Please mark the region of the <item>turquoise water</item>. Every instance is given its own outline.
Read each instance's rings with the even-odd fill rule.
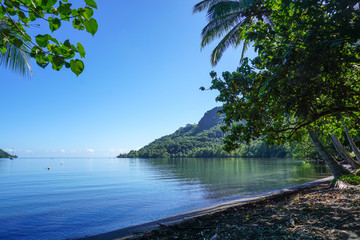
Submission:
[[[299,160],[285,159],[125,159],[103,158],[90,159],[86,158],[38,158],[20,159],[0,159],[0,239],[18,240],[27,239],[70,239],[102,233],[155,220],[161,218],[268,191],[300,184],[324,177],[329,175],[329,169],[323,165],[316,165],[306,164]]]

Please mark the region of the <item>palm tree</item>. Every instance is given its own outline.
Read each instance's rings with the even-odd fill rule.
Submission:
[[[25,77],[30,77],[32,74],[32,69],[29,63],[28,59],[30,58],[29,51],[29,47],[27,41],[24,41],[22,37],[18,37],[23,41],[23,45],[19,48],[9,43],[6,43],[6,52],[4,53],[0,52],[0,66],[2,66],[20,74]],[[6,17],[3,17],[3,19],[0,19],[0,34],[2,29],[8,28],[10,29],[9,24],[8,26]]]
[[[216,38],[222,38],[211,54],[211,62],[212,66],[216,66],[226,49],[230,46],[236,47],[243,43],[243,48],[240,60],[242,60],[250,42],[244,38],[244,33],[246,29],[257,21],[265,19],[268,14],[266,10],[263,6],[261,0],[203,0],[194,6],[193,13],[200,12],[207,10],[208,24],[203,28],[201,36],[202,36],[201,47],[202,48],[211,43]]]

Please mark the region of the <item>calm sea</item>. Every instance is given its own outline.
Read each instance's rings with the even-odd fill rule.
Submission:
[[[69,239],[93,235],[147,222],[236,199],[307,182],[330,175],[327,167],[323,165],[314,165],[297,160],[287,159],[151,159],[79,158],[20,158],[14,160],[0,159],[0,239],[14,240],[31,239]]]

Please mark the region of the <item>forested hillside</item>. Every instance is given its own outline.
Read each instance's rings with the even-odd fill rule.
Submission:
[[[192,157],[196,158],[219,157],[281,157],[301,155],[305,152],[309,153],[307,149],[303,152],[305,142],[302,146],[294,144],[290,147],[289,145],[285,146],[268,146],[263,143],[261,139],[254,141],[250,144],[244,144],[238,149],[230,153],[224,151],[222,142],[224,135],[220,128],[223,123],[223,116],[217,114],[221,107],[217,107],[207,111],[197,124],[188,124],[184,127],[178,129],[175,133],[159,138],[137,151],[133,150],[126,154],[120,154],[118,158],[157,158],[166,157],[175,158]]]
[[[10,154],[6,152],[1,149],[0,150],[0,158],[8,158],[12,156]]]

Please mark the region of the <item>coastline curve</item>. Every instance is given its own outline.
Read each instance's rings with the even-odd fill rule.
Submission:
[[[128,227],[108,232],[86,237],[78,238],[76,240],[120,240],[131,239],[137,237],[141,237],[145,233],[156,229],[162,226],[167,226],[175,224],[191,219],[209,214],[223,211],[229,208],[241,205],[263,201],[266,199],[273,199],[296,193],[303,189],[312,187],[322,183],[330,182],[333,178],[332,176],[320,179],[310,182],[282,189],[270,191],[262,194],[251,197],[243,198],[226,202],[205,208],[200,209],[180,214],[167,217],[150,222]]]

